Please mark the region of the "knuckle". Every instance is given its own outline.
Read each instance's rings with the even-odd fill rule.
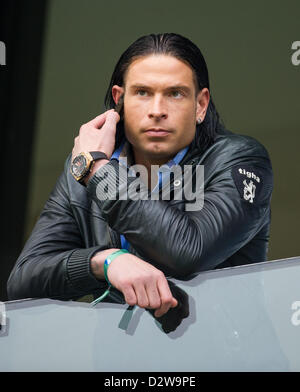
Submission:
[[[134,295],[129,291],[125,289],[126,290],[122,290],[123,294],[125,298],[126,303],[127,303],[132,306],[133,306],[137,304],[137,301],[135,295]]]
[[[167,295],[169,294],[162,296],[162,299],[161,297],[162,304],[171,304],[172,300],[172,295]]]
[[[140,275],[135,278],[134,283],[135,281],[135,284],[139,285],[143,285],[151,280],[152,277],[151,274],[147,273],[141,273]]]
[[[164,274],[161,270],[157,270],[156,275],[159,279],[166,279]]]
[[[128,291],[132,286],[131,282],[128,279],[124,278],[123,279],[121,278],[119,282],[120,287],[124,290]]]
[[[125,296],[125,300],[128,305],[133,306],[137,304],[136,298],[135,300],[133,297],[129,296]]]
[[[85,131],[87,124],[82,124],[79,130],[79,133],[81,133]]]
[[[149,307],[149,302],[145,300],[139,300],[138,302],[138,306],[142,307],[140,308],[145,308]]]
[[[151,308],[157,309],[161,307],[161,301],[157,300],[155,300],[151,302],[150,305]]]

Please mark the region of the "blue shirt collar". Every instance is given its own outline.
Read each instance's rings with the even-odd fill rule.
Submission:
[[[128,156],[130,151],[129,146],[129,142],[125,140],[121,144],[114,152],[111,157],[111,159],[115,159],[119,162],[121,157],[127,157],[128,161],[129,160],[133,158]],[[161,166],[167,166],[170,168],[174,165],[178,165],[184,157],[186,154],[190,146],[186,146],[186,147],[182,149],[170,160],[164,165]]]

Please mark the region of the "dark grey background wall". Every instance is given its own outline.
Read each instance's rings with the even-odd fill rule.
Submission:
[[[163,1],[116,1],[112,2],[93,0],[86,2],[79,0],[51,0],[49,10],[45,42],[37,126],[37,135],[33,158],[33,168],[28,209],[26,238],[62,168],[65,158],[72,148],[73,140],[81,124],[94,117],[103,110],[103,99],[113,68],[121,53],[139,36],[153,32],[176,32],[186,36],[198,45],[206,58],[210,74],[211,88],[215,103],[227,126],[232,131],[253,136],[263,143],[270,153],[275,173],[275,188],[272,201],[272,224],[269,260],[300,255],[300,242],[298,236],[300,186],[299,182],[300,164],[298,149],[300,138],[299,98],[300,88],[300,67],[292,64],[292,42],[300,40],[300,1],[209,1],[189,0],[185,2]]]

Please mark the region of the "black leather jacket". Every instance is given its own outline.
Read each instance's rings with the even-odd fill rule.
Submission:
[[[234,134],[222,128],[218,133],[215,143],[202,154],[195,148],[189,150],[179,165],[187,165],[204,165],[204,207],[198,211],[185,211],[186,200],[108,200],[100,201],[97,196],[97,185],[104,180],[100,168],[85,187],[76,182],[70,174],[70,155],[66,161],[65,168],[49,198],[30,237],[27,242],[12,271],[7,285],[9,300],[30,297],[47,297],[65,299],[74,299],[86,294],[97,295],[107,287],[106,282],[97,280],[92,274],[90,268],[90,259],[97,251],[109,248],[121,248],[120,234],[124,235],[131,245],[130,252],[151,263],[163,271],[166,275],[181,279],[187,279],[200,271],[265,261],[267,257],[270,221],[270,203],[273,185],[273,177],[271,164],[265,148],[253,138]],[[113,166],[118,174],[118,161],[112,161],[106,165]],[[118,180],[123,187],[128,185],[122,183],[123,179]]]

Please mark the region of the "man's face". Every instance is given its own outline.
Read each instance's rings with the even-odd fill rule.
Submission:
[[[132,62],[127,71],[124,82],[125,91],[124,98],[124,121],[126,137],[133,147],[135,156],[142,156],[151,161],[168,161],[179,151],[191,143],[194,137],[196,129],[196,111],[202,109],[197,104],[196,93],[192,70],[188,65],[172,56],[166,55],[149,55],[138,59]]]

